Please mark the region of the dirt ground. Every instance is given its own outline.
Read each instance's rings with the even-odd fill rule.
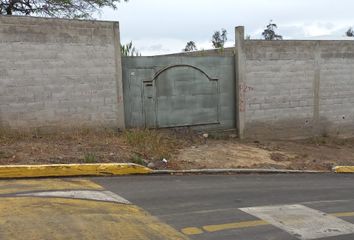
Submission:
[[[315,139],[292,141],[248,141],[244,142],[228,140],[208,140],[206,145],[194,146],[182,149],[173,161],[182,169],[207,168],[218,168],[222,167],[229,168],[256,168],[304,170],[330,170],[337,165],[354,165],[354,139],[339,140],[339,139],[322,138],[320,139]]]
[[[148,166],[157,169],[189,169],[212,168],[253,168],[315,170],[328,170],[337,165],[354,165],[354,139],[339,139],[324,137],[293,141],[266,141],[254,140],[240,141],[232,135],[214,136],[210,133],[207,138],[201,134],[195,133],[185,129],[176,130],[155,131],[149,130],[130,130],[122,133],[106,132],[75,131],[51,134],[25,133],[27,134],[17,133],[0,132],[0,165],[8,164],[81,163],[112,162],[131,162]]]

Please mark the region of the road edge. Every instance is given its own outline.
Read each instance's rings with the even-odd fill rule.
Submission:
[[[121,175],[144,174],[148,174],[152,172],[151,169],[137,164],[129,163],[105,163],[101,164],[99,163],[97,164],[57,164],[35,165],[6,165],[0,166],[0,179],[9,178],[22,178],[45,177],[56,177],[79,176],[110,176]]]
[[[153,174],[229,174],[236,173],[234,174],[240,173],[248,174],[256,173],[254,174],[261,173],[265,174],[280,173],[285,173],[283,174],[290,173],[331,173],[328,171],[304,170],[299,170],[277,169],[241,169],[237,168],[235,169],[202,169],[180,170],[154,170],[150,173]]]

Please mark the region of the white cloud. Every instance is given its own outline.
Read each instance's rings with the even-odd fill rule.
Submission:
[[[250,34],[254,38],[261,38],[261,33],[271,18],[278,24],[280,34],[289,39],[330,38],[336,39],[342,37],[349,26],[354,26],[353,10],[354,4],[353,0],[339,0],[335,3],[331,0],[237,0],[168,0],[131,0],[126,3],[119,3],[117,12],[106,8],[98,19],[120,21],[121,29],[121,35],[123,42],[133,41],[144,55],[178,52],[184,47],[186,42],[191,40],[195,41],[200,48],[211,48],[210,38],[213,32],[225,27],[229,33],[229,45],[233,43],[235,26],[243,24],[246,28],[246,34]]]

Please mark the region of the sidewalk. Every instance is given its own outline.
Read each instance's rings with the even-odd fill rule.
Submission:
[[[159,240],[187,240],[188,238],[143,210],[119,196],[88,180],[82,179],[44,179],[30,180],[0,180],[0,206],[1,238],[14,240],[61,239],[65,240],[72,239],[123,239],[146,240],[150,239]]]

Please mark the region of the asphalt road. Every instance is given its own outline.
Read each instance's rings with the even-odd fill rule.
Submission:
[[[354,175],[316,174],[292,174],[280,175],[232,175],[224,176],[214,175],[184,176],[139,176],[96,178],[89,179],[98,184],[144,209],[167,224],[187,235],[190,239],[221,240],[271,240],[282,239],[286,240],[299,239],[323,239],[350,240],[354,239]]]

